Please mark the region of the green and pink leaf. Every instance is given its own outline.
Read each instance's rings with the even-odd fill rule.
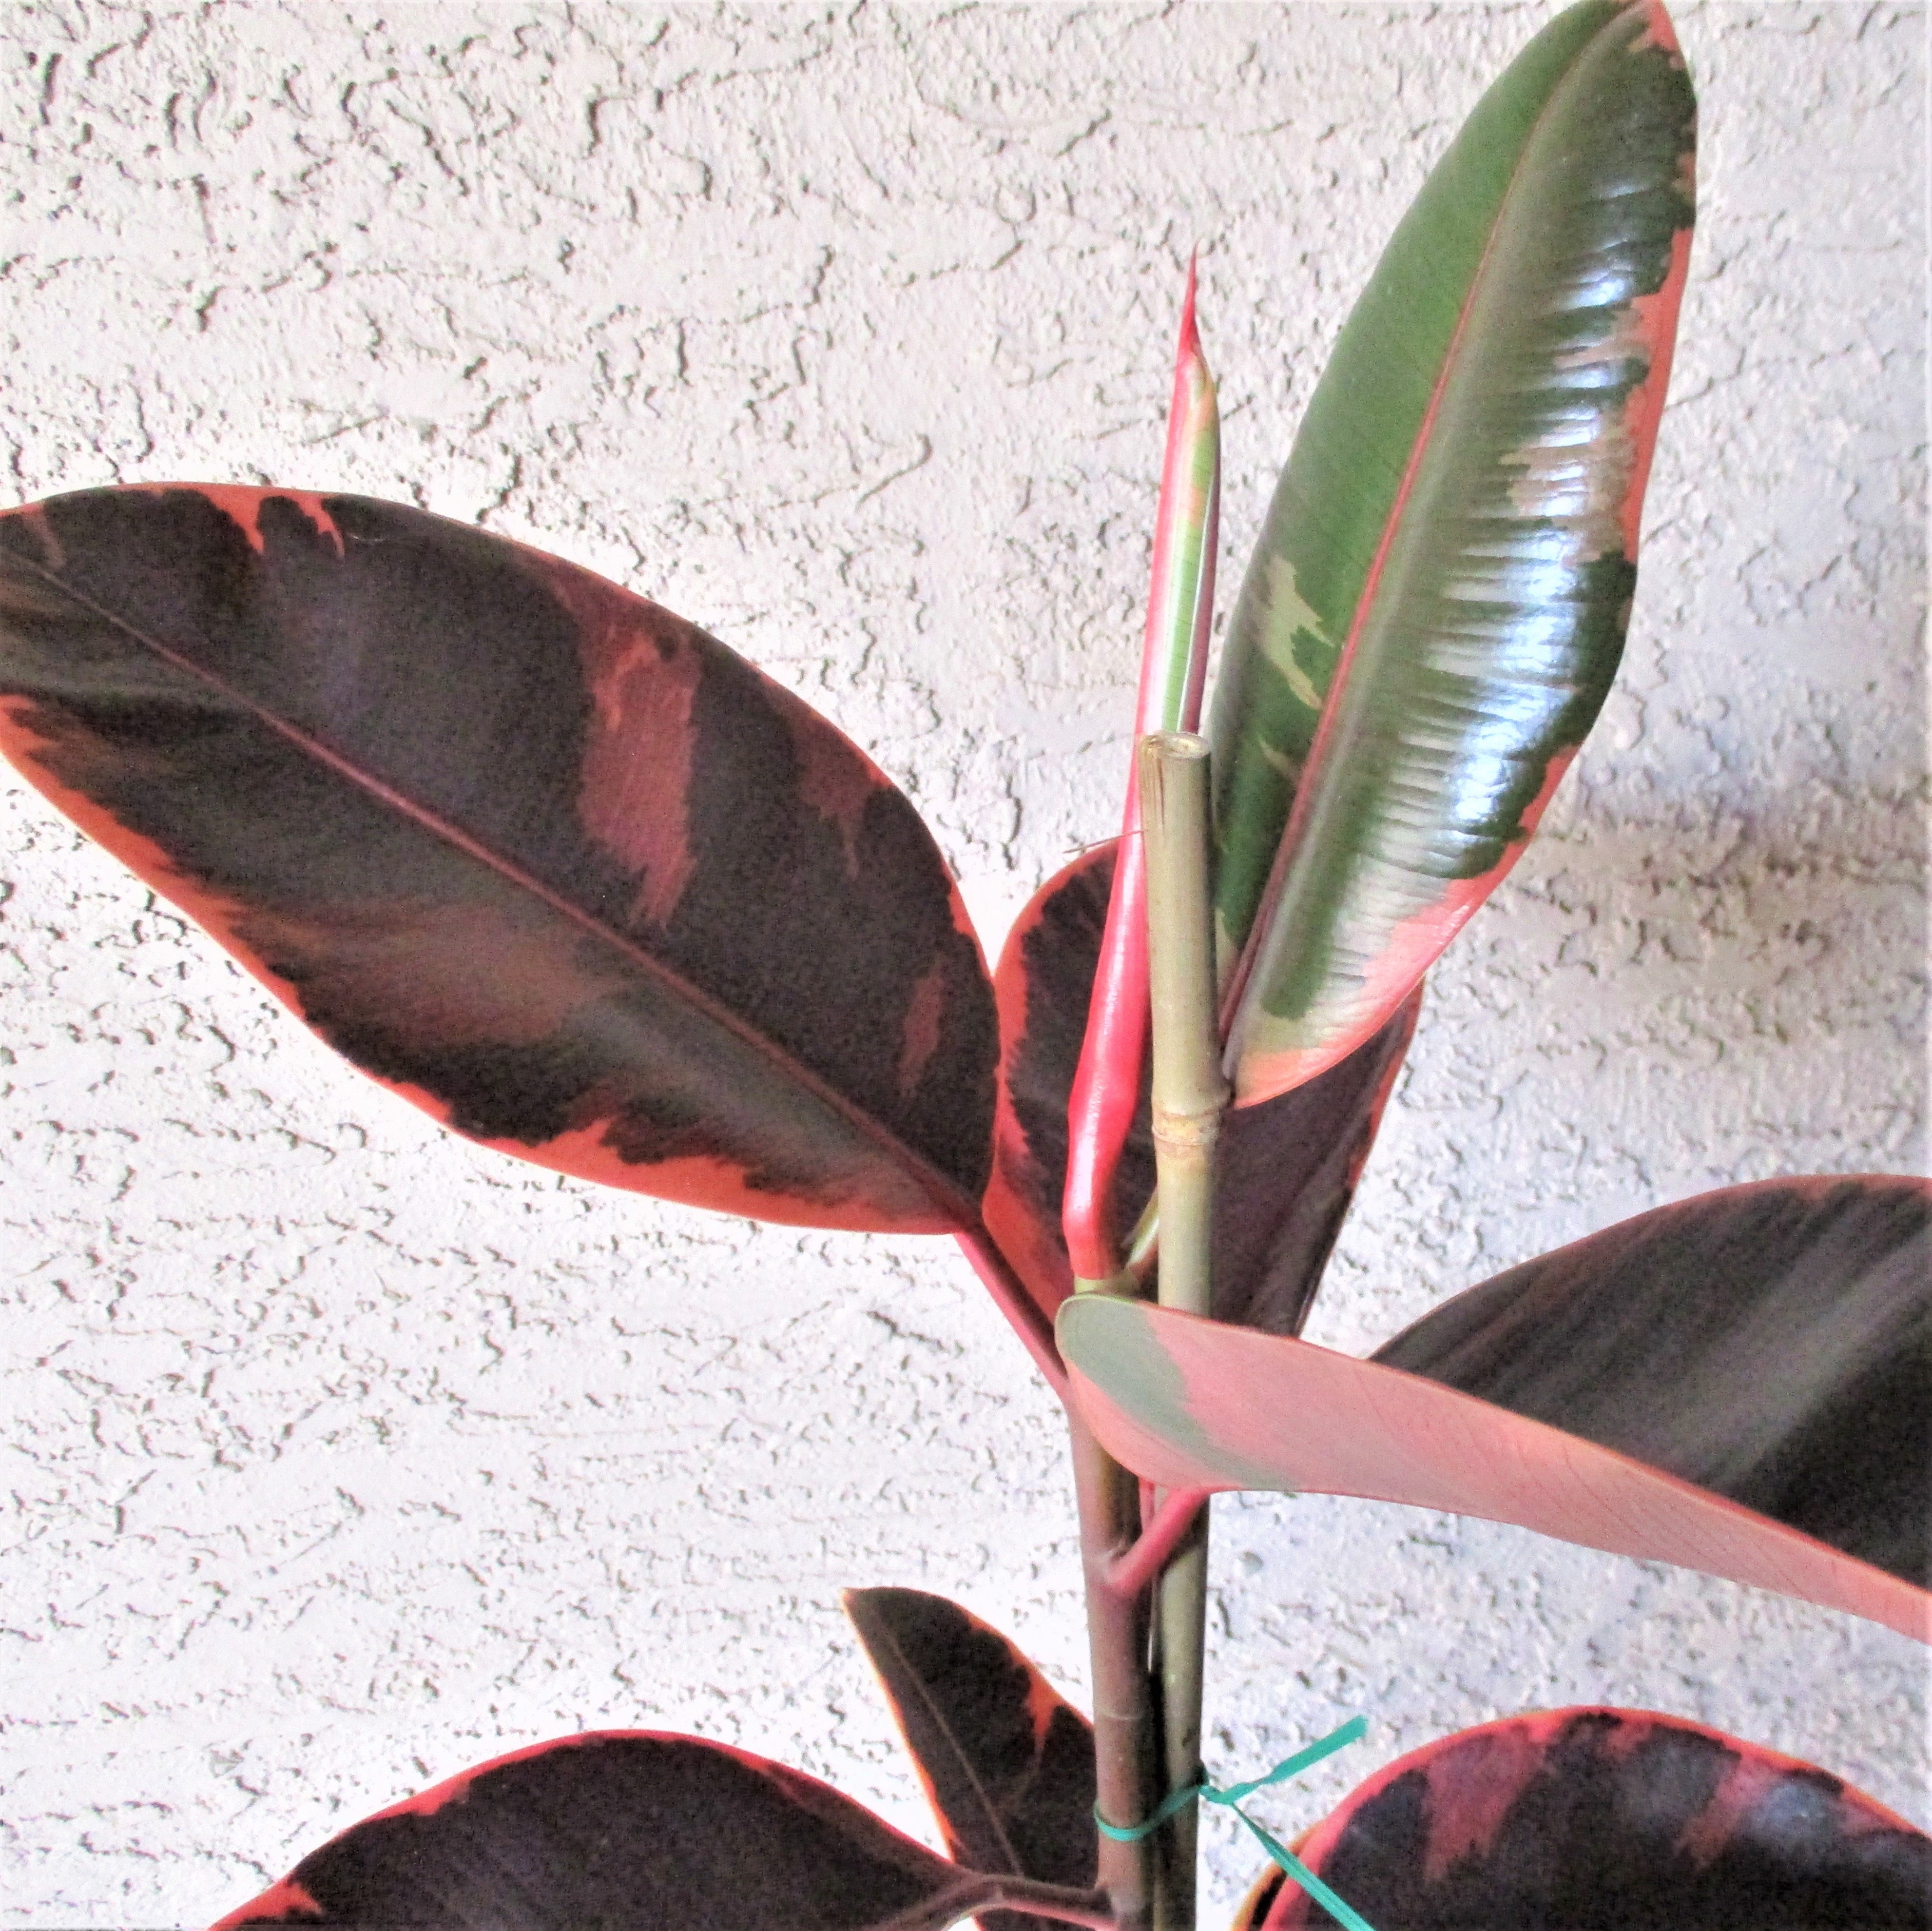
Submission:
[[[1230,1057],[1238,1105],[1254,1105],[1320,1072],[1378,1029],[1520,855],[1610,688],[1630,615],[1641,508],[1665,391],[1692,220],[1695,100],[1663,8],[1629,0],[1586,0],[1552,21],[1484,97],[1393,238],[1312,397],[1234,613],[1213,717],[1220,861],[1216,886]]]
[[[1062,1214],[1065,1243],[1076,1276],[1097,1280],[1117,1273],[1121,1258],[1113,1205],[1116,1171],[1135,1126],[1150,1021],[1145,877],[1138,790],[1130,756],[1122,832],[1080,1059],[1069,1100],[1069,1146]],[[1220,497],[1219,418],[1216,389],[1201,349],[1195,314],[1196,265],[1190,261],[1182,314],[1156,530],[1133,741],[1152,733],[1194,730],[1199,718],[1213,613]]]

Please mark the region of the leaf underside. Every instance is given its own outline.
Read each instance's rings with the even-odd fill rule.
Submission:
[[[693,625],[569,564],[416,510],[348,496],[188,486],[84,492],[0,517],[0,746],[28,782],[197,920],[325,1040],[368,1074],[471,1138],[566,1173],[709,1207],[815,1225],[938,1231],[974,1224],[989,1158],[995,1017],[976,943],[942,861],[910,805],[855,748],[802,704]]]
[[[953,1858],[976,1870],[1088,1889],[1095,1882],[1095,1766],[1091,1729],[1009,1639],[956,1604],[931,1594],[897,1588],[847,1591],[844,1605],[874,1667]],[[980,1918],[985,1931],[1040,1931],[1043,1921],[1026,1914],[999,1911]]]
[[[1217,1148],[1212,1272],[1216,1318],[1274,1333],[1297,1333],[1306,1319],[1412,1034],[1422,995],[1419,988],[1378,1033],[1342,1063],[1275,1102],[1226,1115]],[[992,1187],[986,1217],[1042,1306],[1052,1312],[1072,1290],[1072,1275],[1060,1226],[1067,1152],[1067,1107],[1082,1040],[1112,883],[1114,841],[1086,853],[1043,886],[1016,923],[994,975],[1004,1042]],[[1145,1069],[1140,1105],[1112,1189],[1114,1245],[1120,1248],[1154,1189],[1155,1174]]]
[[[1484,97],[1395,233],[1312,396],[1236,607],[1214,708],[1219,946],[1230,991],[1228,1068],[1244,1106],[1311,1077],[1378,1028],[1516,858],[1611,685],[1630,613],[1642,501],[1666,385],[1692,219],[1695,98],[1660,5],[1586,0],[1552,21]]]
[[[1432,1744],[1379,1771],[1311,1832],[1298,1852],[1304,1861],[1378,1931],[1922,1931],[1932,1914],[1932,1840],[1826,1771],[1692,1723],[1649,1713],[1581,1708],[1489,1723]],[[1281,1885],[1260,1924],[1268,1931],[1310,1931],[1335,1921],[1293,1885]]]
[[[1910,1179],[1761,1182],[1655,1210],[1513,1270],[1450,1300],[1378,1350],[1372,1357],[1594,1441],[1706,1488],[1922,1587],[1932,1586],[1928,1498],[1932,1497],[1932,1187]]]
[[[214,1927],[325,1925],[352,1931],[862,1931],[952,1890],[962,1873],[827,1786],[775,1763],[691,1738],[646,1732],[591,1733],[496,1759],[359,1823],[300,1862],[286,1879]]]
[[[1399,1367],[1126,1302],[1083,1299],[1061,1309],[1058,1335],[1080,1408],[1115,1457],[1160,1485],[1312,1489],[1491,1518],[1612,1552],[1684,1564],[1862,1615],[1925,1640],[1931,1603],[1922,1585],[1927,1463],[1928,1183],[1880,1177],[1761,1183],[1658,1210],[1470,1291],[1390,1345],[1408,1364]]]

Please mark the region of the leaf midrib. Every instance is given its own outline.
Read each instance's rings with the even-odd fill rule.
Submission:
[[[982,1781],[923,1678],[913,1666],[890,1626],[882,1618],[875,1618],[880,1640],[898,1663],[904,1684],[910,1685],[946,1746],[984,1813],[986,1824],[1006,1861],[1006,1876],[1023,1876],[1028,1875],[1022,1867]]]

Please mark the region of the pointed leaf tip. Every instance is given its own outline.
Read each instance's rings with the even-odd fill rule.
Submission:
[[[1594,0],[1557,16],[1486,94],[1391,239],[1309,405],[1231,622],[1214,706],[1219,937],[1236,1104],[1254,1105],[1312,1077],[1376,1029],[1514,862],[1611,687],[1630,611],[1642,498],[1663,404],[1693,215],[1695,97],[1666,28],[1646,6]]]
[[[844,1591],[843,1604],[877,1674],[952,1858],[977,1870],[1082,1888],[1094,1882],[1095,1839],[1090,1818],[1096,1789],[1091,1729],[1010,1639],[949,1600],[916,1590],[880,1588]],[[1041,1920],[1012,1912],[994,1912],[981,1919],[982,1931],[1044,1931]]]

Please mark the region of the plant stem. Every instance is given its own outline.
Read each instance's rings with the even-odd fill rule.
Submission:
[[[1208,745],[1192,734],[1158,733],[1141,740],[1138,760],[1146,863],[1153,1042],[1152,1114],[1161,1228],[1157,1294],[1161,1305],[1202,1315],[1210,1313],[1214,1150],[1228,1091],[1221,1068],[1216,1023],[1210,873]],[[1160,1681],[1162,1798],[1195,1782],[1199,1775],[1208,1559],[1208,1513],[1204,1507],[1161,1574],[1156,1597],[1154,1662]],[[1157,1837],[1156,1931],[1192,1931],[1198,1804],[1186,1804]]]
[[[1069,1401],[1066,1376],[1054,1342],[1052,1321],[1034,1300],[983,1226],[958,1231],[956,1240],[1064,1406]]]
[[[1153,1765],[1154,1713],[1146,1662],[1147,1633],[1144,1597],[1125,1595],[1108,1585],[1112,1567],[1136,1534],[1139,1513],[1138,1480],[1106,1454],[1071,1407],[1068,1416],[1078,1510],[1090,1647],[1094,1732],[1098,1810],[1108,1822],[1125,1828],[1146,1816]],[[1096,1875],[1122,1931],[1148,1931],[1151,1924],[1149,1850],[1146,1841],[1126,1844],[1099,1834]]]
[[[1114,1461],[1093,1438],[1068,1399],[1067,1381],[1047,1319],[982,1228],[959,1231],[956,1237],[1061,1400],[1067,1416],[1079,1521],[1091,1651],[1097,1795],[1102,1814],[1118,1823],[1137,1821],[1145,1814],[1154,1748],[1154,1714],[1146,1664],[1147,1630],[1143,1592],[1108,1586],[1115,1567],[1138,1535],[1140,1519],[1138,1479]],[[1096,1873],[1106,1909],[1096,1915],[1066,1921],[1112,1927],[1113,1931],[1150,1931],[1148,1850],[1145,1844],[1122,1844],[1098,1834]]]

